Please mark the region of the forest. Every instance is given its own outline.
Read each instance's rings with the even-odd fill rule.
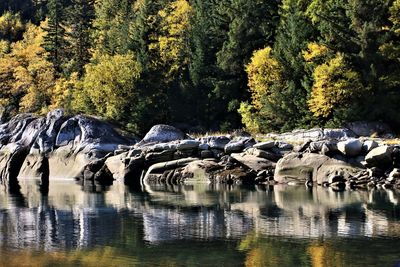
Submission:
[[[349,121],[382,121],[388,123],[395,129],[400,129],[400,0],[114,0],[0,0],[0,114],[3,121],[21,112],[44,114],[53,108],[64,108],[66,112],[90,114],[115,122],[128,131],[142,133],[157,123],[182,123],[198,129],[227,131],[242,128],[253,133],[290,130],[295,128],[326,127],[337,127]]]

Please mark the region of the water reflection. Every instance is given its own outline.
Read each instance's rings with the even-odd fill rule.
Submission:
[[[26,251],[20,257],[28,256],[26,250],[55,252],[59,251],[88,250],[97,255],[92,249],[118,248],[116,254],[124,253],[134,257],[136,264],[156,247],[168,255],[178,253],[172,249],[179,249],[181,253],[196,246],[197,252],[207,257],[207,248],[214,247],[217,258],[230,264],[244,262],[250,266],[289,265],[296,261],[315,266],[344,266],[332,264],[337,261],[344,261],[346,253],[339,245],[355,244],[363,247],[366,239],[386,246],[388,241],[400,244],[400,195],[398,191],[384,190],[341,192],[319,187],[312,188],[279,186],[265,188],[259,187],[246,188],[209,185],[171,186],[163,185],[147,187],[145,192],[139,192],[122,185],[88,191],[80,185],[66,181],[51,181],[47,192],[43,192],[41,183],[35,180],[21,181],[19,192],[0,192],[0,254],[17,249]],[[287,250],[294,244],[295,250],[288,250],[289,255],[280,255],[282,251],[271,249],[286,246]],[[65,255],[57,254],[59,258],[80,257],[77,253]],[[286,262],[281,263],[276,259],[285,256]],[[223,255],[218,254],[219,248],[225,251]],[[335,262],[328,262],[328,256]]]

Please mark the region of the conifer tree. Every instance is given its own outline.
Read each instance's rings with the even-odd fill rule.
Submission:
[[[89,61],[91,56],[90,49],[92,45],[91,30],[93,29],[92,24],[93,20],[95,16],[94,7],[94,0],[72,0],[72,3],[68,18],[69,22],[70,31],[68,34],[68,38],[70,47],[69,48],[71,56],[71,59],[68,65],[69,69],[67,70],[70,72],[77,72],[81,77],[84,71],[84,67]]]
[[[44,29],[47,33],[43,47],[48,53],[48,59],[54,66],[56,72],[61,73],[62,71],[63,65],[65,62],[67,52],[66,50],[67,46],[66,37],[65,22],[65,17],[66,5],[65,0],[49,0],[47,5],[48,11],[48,26]]]

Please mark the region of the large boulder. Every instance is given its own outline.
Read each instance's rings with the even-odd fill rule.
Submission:
[[[357,156],[361,154],[363,144],[360,140],[356,139],[349,139],[351,140],[342,141],[337,144],[338,150],[344,155],[349,157],[353,157]]]
[[[16,116],[6,123],[0,125],[0,142],[2,145],[0,148],[0,163],[1,169],[0,180],[6,183],[17,179],[17,177],[35,177],[74,178],[86,171],[85,167],[108,154],[115,151],[119,145],[128,146],[134,144],[135,140],[121,135],[109,124],[92,117],[79,115],[71,118],[64,116],[63,109],[58,109],[48,113],[46,117],[40,117],[30,114],[21,114]]]
[[[149,131],[138,145],[139,146],[144,145],[148,143],[163,143],[172,141],[181,140],[186,138],[186,135],[180,130],[172,126],[166,125],[154,125]]]
[[[365,159],[369,167],[380,167],[378,168],[385,169],[391,167],[393,161],[392,157],[393,147],[385,145],[373,149],[367,154]]]
[[[341,173],[347,178],[359,172],[361,169],[346,162],[328,157],[324,155],[309,153],[304,154],[298,153],[290,153],[280,160],[278,162],[276,166],[274,180],[280,183],[287,183],[291,182],[304,183],[307,181],[311,181],[320,184],[328,181],[330,176],[333,174]]]

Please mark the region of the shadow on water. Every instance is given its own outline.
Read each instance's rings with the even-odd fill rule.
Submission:
[[[400,194],[396,191],[384,190],[341,192],[319,187],[312,188],[279,186],[271,187],[243,187],[202,184],[186,185],[151,185],[143,192],[136,187],[119,184],[104,186],[89,182],[53,181],[49,184],[42,180],[20,180],[20,190],[0,193],[0,266],[6,265],[4,259],[13,255],[7,266],[16,266],[29,259],[38,266],[75,265],[118,266],[215,266],[216,261],[224,266],[392,266],[400,257],[398,249],[400,242]]]

